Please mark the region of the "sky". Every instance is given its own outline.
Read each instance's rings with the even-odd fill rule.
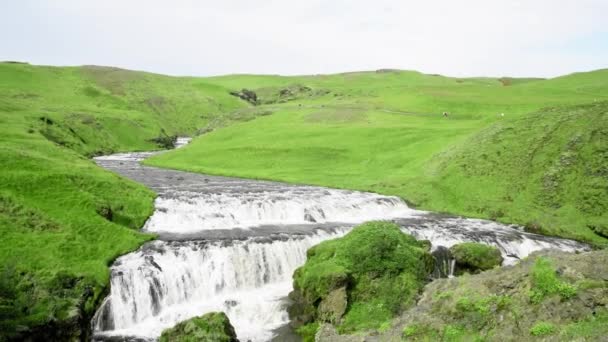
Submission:
[[[456,76],[524,76],[547,77],[608,67],[608,0],[375,0],[371,1],[343,0],[94,0],[0,0],[0,60],[14,60],[47,65],[106,65],[173,75],[205,76],[239,73],[274,74],[312,74],[393,68]]]

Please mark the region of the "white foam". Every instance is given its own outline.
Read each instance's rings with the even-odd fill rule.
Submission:
[[[306,249],[324,240],[341,236],[343,231],[332,233],[318,231],[313,235],[269,242],[236,241],[227,247],[220,243],[204,246],[194,242],[187,242],[174,246],[162,241],[154,241],[146,248],[119,258],[112,268],[111,293],[109,297],[111,318],[115,329],[102,333],[112,335],[132,335],[146,337],[158,337],[162,330],[173,326],[180,321],[211,311],[224,311],[228,316],[241,340],[266,341],[272,337],[272,331],[289,322],[282,300],[292,289],[292,273],[306,261]],[[94,321],[96,332],[104,330],[104,319],[100,316],[101,308]]]
[[[485,220],[458,218],[444,218],[438,222],[431,221],[405,227],[401,229],[419,239],[431,241],[433,246],[439,246],[450,247],[461,242],[478,242],[497,247],[503,256],[504,260],[503,265],[510,265],[536,251],[547,249],[557,249],[568,252],[580,251],[588,249],[586,245],[570,240],[541,236],[524,232],[516,228]]]
[[[287,188],[280,191],[273,191],[242,193],[205,194],[184,192],[176,193],[174,198],[161,197],[156,200],[156,210],[143,229],[150,232],[164,232],[182,234],[199,232],[205,230],[241,228],[248,228],[265,225],[282,225],[328,223],[359,223],[372,220],[381,220],[416,216],[424,213],[409,208],[398,197],[384,196],[370,193],[314,188]]]

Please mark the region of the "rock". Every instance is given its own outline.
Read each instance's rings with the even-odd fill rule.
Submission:
[[[461,274],[465,272],[476,273],[494,268],[501,265],[503,261],[502,255],[496,247],[474,242],[467,242],[452,246],[450,250],[456,262],[456,274]]]
[[[388,329],[380,333],[375,332],[355,335],[338,335],[335,328],[322,326],[317,332],[316,341],[349,341],[358,339],[368,341],[433,341],[437,340],[464,341],[482,340],[487,341],[605,341],[608,334],[608,249],[577,254],[551,250],[533,253],[516,265],[498,268],[476,274],[450,279],[437,279],[426,285],[416,305],[405,311],[394,320]],[[537,303],[531,302],[531,293],[541,285],[535,275],[538,271],[539,259],[548,261],[559,283],[576,288],[576,295],[565,298],[558,288]],[[540,339],[534,337],[531,332],[535,326],[552,325],[555,329],[550,336]],[[560,276],[556,270],[562,270]]]
[[[179,323],[172,328],[164,330],[159,340],[161,342],[190,342],[201,341],[234,342],[238,342],[235,331],[228,318],[223,312],[212,312],[201,316],[195,317]]]
[[[331,291],[320,303],[318,309],[319,318],[323,321],[333,323],[339,323],[347,308],[348,302],[346,288],[344,286],[337,289]]]
[[[237,91],[231,91],[230,94],[234,96],[238,97],[254,105],[258,105],[258,99],[257,95],[254,91],[244,88],[239,92]]]
[[[387,222],[371,222],[356,227],[342,238],[326,241],[308,250],[307,255],[307,263],[294,272],[294,290],[289,296],[292,302],[288,310],[293,328],[306,330],[307,337],[316,324],[331,323],[339,327],[341,331],[357,331],[362,329],[379,328],[385,321],[385,317],[395,315],[413,303],[432,270],[433,260],[425,244],[402,232],[396,224]]]
[[[450,250],[446,247],[442,246],[439,246],[431,253],[434,259],[434,269],[432,275],[433,278],[447,278],[453,275],[455,263],[455,259]]]

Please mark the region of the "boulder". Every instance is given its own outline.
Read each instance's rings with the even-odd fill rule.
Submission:
[[[238,342],[235,331],[228,318],[223,312],[212,312],[201,316],[195,317],[179,323],[172,328],[167,329],[163,331],[159,341],[162,342],[190,342],[201,341],[234,342]]]
[[[480,243],[468,242],[455,245],[450,248],[450,251],[456,261],[455,274],[461,274],[466,272],[471,273],[476,273],[494,268],[501,265],[503,261],[502,255],[496,247]]]

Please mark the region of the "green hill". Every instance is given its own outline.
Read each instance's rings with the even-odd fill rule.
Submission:
[[[42,340],[67,339],[78,335],[82,327],[87,327],[89,318],[108,283],[108,266],[113,259],[134,249],[152,237],[137,232],[152,211],[154,194],[142,186],[121,178],[96,166],[88,157],[92,155],[117,151],[158,149],[158,144],[150,140],[161,137],[166,143],[173,134],[191,134],[211,120],[228,120],[226,113],[246,105],[222,88],[193,78],[177,78],[105,67],[81,67],[61,68],[12,63],[0,63],[0,273],[0,340],[19,331]]]
[[[275,114],[232,126],[202,136],[186,148],[150,159],[147,164],[206,173],[279,180],[362,190],[398,195],[422,208],[527,225],[533,231],[583,240],[601,245],[606,244],[605,206],[608,201],[606,177],[606,159],[608,119],[608,80],[605,69],[547,80],[514,80],[509,84],[490,78],[458,79],[406,71],[365,72],[323,76],[293,77],[237,75],[209,79],[209,81],[232,89],[247,88],[261,94],[258,109],[266,108]],[[450,112],[447,118],[440,115],[444,111]]]

